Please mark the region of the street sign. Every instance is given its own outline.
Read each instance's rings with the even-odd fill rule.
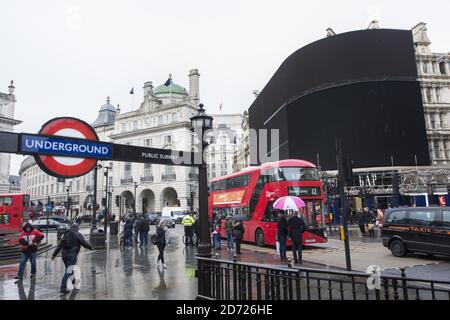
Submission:
[[[93,169],[97,162],[97,159],[107,159],[111,158],[112,149],[110,144],[100,142],[95,131],[90,125],[83,121],[75,118],[68,117],[54,118],[43,125],[38,135],[22,134],[20,152],[34,154],[36,162],[42,170],[51,175],[61,178],[71,178],[81,176]],[[69,137],[74,139],[62,138]]]
[[[45,207],[45,211],[48,212],[52,212],[53,210],[53,205],[51,204],[46,204]]]

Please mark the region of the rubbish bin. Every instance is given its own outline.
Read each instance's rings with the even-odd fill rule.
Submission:
[[[106,247],[105,243],[106,241],[105,232],[101,229],[93,230],[90,237],[90,242],[94,250],[101,249],[105,249]]]
[[[118,233],[118,227],[119,225],[117,221],[111,221],[109,224],[110,231],[110,235],[117,235]]]

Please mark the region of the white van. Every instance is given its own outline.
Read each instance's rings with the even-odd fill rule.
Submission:
[[[179,207],[163,207],[161,216],[164,217],[168,217],[172,218],[175,222],[176,223],[181,223],[181,222],[183,218],[187,213],[187,211],[182,209]]]

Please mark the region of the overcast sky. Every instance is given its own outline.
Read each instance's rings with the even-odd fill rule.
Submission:
[[[176,1],[151,1],[145,0],[109,1],[18,0],[12,1],[0,0],[0,92],[6,92],[10,79],[14,80],[16,88],[16,118],[23,121],[15,131],[36,132],[45,121],[57,116],[75,116],[92,123],[96,118],[98,110],[109,94],[112,104],[120,104],[123,111],[132,110],[130,88],[135,87],[134,103],[137,107],[142,99],[142,86],[145,81],[152,81],[155,86],[163,83],[172,72],[174,82],[188,88],[188,70],[198,67],[200,74],[200,97],[209,113],[217,113],[222,102],[224,112],[242,112],[249,107],[255,97],[251,93],[255,88],[261,90],[285,58],[298,48],[324,37],[329,26],[337,33],[366,28],[372,19],[379,19],[382,28],[410,29],[419,22],[426,21],[433,52],[450,52],[449,23],[450,2],[446,0],[410,1],[364,1],[360,0],[342,1],[261,1],[211,1]],[[23,156],[13,156],[11,173],[17,174]]]

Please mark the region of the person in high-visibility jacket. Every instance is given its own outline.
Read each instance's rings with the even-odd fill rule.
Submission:
[[[193,227],[195,222],[195,218],[190,214],[186,214],[183,218],[182,221],[183,227],[184,225],[186,242],[185,244],[186,246],[190,244],[192,246],[194,246],[195,245],[193,241]]]

